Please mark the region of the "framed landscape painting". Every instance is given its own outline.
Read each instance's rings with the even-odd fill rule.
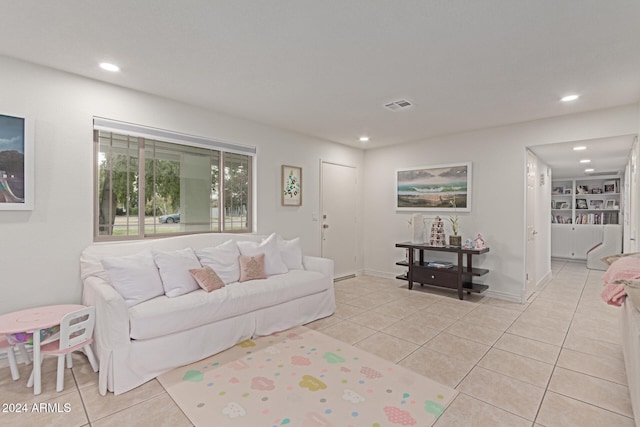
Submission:
[[[0,210],[32,210],[34,202],[34,164],[33,141],[33,124],[28,117],[0,114]]]
[[[396,209],[400,211],[420,211],[471,212],[471,206],[472,166],[471,162],[452,164],[438,165],[396,170]]]

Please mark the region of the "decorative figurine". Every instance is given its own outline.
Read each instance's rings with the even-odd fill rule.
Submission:
[[[486,243],[481,234],[479,232],[477,236],[477,237],[474,241],[474,248],[477,249],[482,249],[486,247]]]
[[[473,249],[474,247],[474,241],[470,239],[467,239],[464,244],[464,249]]]

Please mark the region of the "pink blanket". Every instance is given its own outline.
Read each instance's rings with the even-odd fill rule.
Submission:
[[[608,304],[620,307],[627,295],[623,284],[607,283],[604,288],[601,294],[601,298]]]

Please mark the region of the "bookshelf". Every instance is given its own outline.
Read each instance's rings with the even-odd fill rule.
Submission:
[[[604,224],[622,224],[621,211],[621,180],[619,176],[602,176],[600,177],[586,177],[570,179],[560,179],[552,181],[551,207],[551,257],[581,259],[586,259],[586,252],[595,245],[601,242]]]

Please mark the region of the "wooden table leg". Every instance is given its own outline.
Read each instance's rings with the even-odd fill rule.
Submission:
[[[411,290],[413,286],[413,272],[414,254],[414,250],[415,249],[411,248],[407,250],[409,250],[408,265],[408,271],[407,275],[408,281],[408,289]]]
[[[463,287],[463,273],[462,275],[463,267],[463,256],[462,252],[459,252],[458,255],[457,267],[458,271],[458,296],[460,300],[463,300],[463,294],[464,296]]]

